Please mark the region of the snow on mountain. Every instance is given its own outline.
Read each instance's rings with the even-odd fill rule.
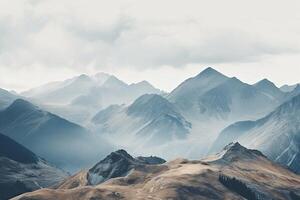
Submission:
[[[244,122],[239,122],[230,126],[220,133],[218,138],[212,147],[212,151],[218,151],[224,143],[227,143],[233,141],[237,141],[249,148],[257,149],[261,151],[271,159],[277,162],[287,166],[299,173],[300,171],[299,165],[300,159],[300,139],[299,135],[300,131],[300,95],[299,95],[284,103],[267,116],[256,121]]]
[[[167,100],[159,95],[153,94],[146,94],[140,97],[127,107],[125,106],[111,106],[103,110],[96,114],[92,121],[94,129],[108,134],[108,137],[118,138],[123,137],[130,140],[134,140],[138,139],[140,145],[144,144],[147,145],[159,145],[173,140],[186,138],[190,130],[191,126],[178,111],[173,104],[172,104]],[[113,142],[125,143],[122,139],[121,141],[113,139]]]
[[[49,190],[42,189],[35,192],[28,193],[15,198],[14,200],[29,199],[34,199],[39,198],[40,200],[53,199],[81,199],[85,200],[97,198],[106,199],[188,199],[194,200],[199,199],[212,199],[216,200],[231,199],[268,199],[287,200],[298,199],[300,194],[300,176],[295,174],[287,169],[269,160],[260,152],[256,150],[251,150],[244,147],[237,143],[232,143],[219,153],[202,160],[197,160],[177,159],[166,163],[155,165],[139,165],[131,169],[126,167],[134,165],[134,159],[123,151],[112,153],[105,162],[96,164],[93,170],[96,170],[95,177],[99,177],[101,180],[111,174],[117,175],[121,174],[124,177],[119,177],[113,178],[97,185],[87,186],[88,184],[86,172],[82,172],[66,180],[60,187]]]
[[[21,145],[17,143],[8,137],[4,135],[0,134],[0,199],[2,200],[8,199],[23,193],[32,191],[57,184],[68,176],[65,172],[49,164],[44,160],[35,155],[35,154]]]
[[[105,153],[105,148],[108,148],[109,145],[100,137],[95,138],[90,132],[76,124],[70,122],[62,118],[43,110],[27,101],[21,99],[17,99],[8,107],[4,110],[0,112],[0,131],[4,134],[10,137],[26,147],[38,155],[59,166],[66,169],[70,169],[69,167],[76,169],[83,167],[94,161],[101,153]]]

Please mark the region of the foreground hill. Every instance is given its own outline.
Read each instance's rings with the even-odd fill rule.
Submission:
[[[60,182],[67,177],[67,174],[61,170],[50,165],[45,161],[37,156],[33,153],[21,145],[17,143],[8,137],[0,134],[0,200],[5,200],[23,193],[33,191],[42,188],[51,186]]]
[[[136,169],[150,165],[156,165],[165,163],[166,161],[158,157],[153,156],[147,157],[137,157],[135,158],[130,155],[124,150],[120,150],[113,152],[106,157],[88,170],[84,170],[67,179],[60,184],[54,189],[70,189],[78,187],[87,186],[93,186],[98,185],[110,179],[120,177],[124,177],[131,173],[135,169]]]
[[[69,167],[79,168],[83,167],[96,161],[94,159],[101,155],[101,151],[106,152],[103,150],[107,147],[107,143],[99,137],[98,139],[93,138],[92,134],[85,129],[60,117],[43,110],[27,101],[21,99],[17,99],[8,107],[4,110],[0,112],[0,130],[3,134],[8,136],[26,147],[38,155],[55,164],[60,167],[66,168]]]
[[[140,165],[132,170],[124,177],[114,178],[100,184],[86,187],[85,184],[72,184],[71,189],[67,189],[69,186],[64,189],[43,189],[16,197],[14,200],[20,200],[37,199],[41,200],[52,199],[62,199],[66,200],[77,199],[88,200],[93,199],[104,200],[115,199],[198,199],[214,199],[218,200],[229,199],[264,199],[293,200],[299,198],[300,188],[300,177],[292,172],[270,161],[262,154],[259,151],[246,149],[237,143],[228,146],[221,152],[204,160],[196,161],[191,161],[183,159],[178,159],[164,164],[154,165]],[[86,180],[86,174],[82,174],[81,179]]]

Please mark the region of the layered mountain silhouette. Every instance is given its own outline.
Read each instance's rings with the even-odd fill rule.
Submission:
[[[66,200],[71,199],[156,199],[225,199],[275,199],[282,200],[299,198],[300,184],[300,176],[295,174],[287,169],[270,161],[260,152],[256,150],[249,150],[237,143],[232,143],[224,148],[220,153],[201,160],[193,160],[179,159],[165,163],[152,165],[145,164],[141,164],[124,151],[117,151],[108,156],[106,161],[102,161],[89,171],[97,172],[101,180],[109,174],[121,174],[121,176],[112,177],[104,182],[100,181],[99,184],[94,184],[90,185],[86,174],[87,172],[80,173],[68,179],[62,184],[56,188],[49,190],[42,189],[34,192],[24,194],[14,198],[14,200],[35,199],[62,199]],[[133,165],[136,166],[131,169],[126,167]]]
[[[17,143],[8,137],[0,133],[0,199],[5,200],[23,193],[32,191],[57,184],[69,176],[67,173],[49,164],[44,160],[40,158],[28,149]]]
[[[184,143],[178,144],[183,148],[176,148],[177,154],[195,157],[195,152],[199,156],[205,154],[207,149],[214,141],[222,129],[235,122],[246,120],[255,120],[264,117],[275,109],[281,104],[300,94],[300,91],[297,86],[292,92],[283,92],[271,81],[264,79],[252,85],[245,83],[234,77],[230,78],[211,68],[207,68],[196,76],[186,80],[170,93],[162,97],[158,95],[144,95],[138,98],[130,105],[112,105],[98,112],[92,119],[89,127],[96,132],[106,133],[111,140],[117,143],[121,141],[122,147],[134,146],[140,147],[147,146],[172,144],[173,141],[181,140]],[[199,139],[198,143],[192,142]],[[132,141],[139,141],[133,144]]]
[[[225,144],[232,141],[238,141],[247,147],[260,150],[271,159],[289,167],[299,174],[300,170],[299,162],[300,163],[300,122],[300,94],[280,106],[271,113],[263,118],[255,121],[246,121],[238,122],[232,125],[231,125],[221,132],[218,138],[213,145],[211,151],[218,151]]]
[[[45,159],[63,168],[70,167],[78,168],[79,167],[83,167],[89,164],[107,148],[108,144],[99,137],[95,138],[89,131],[82,127],[66,120],[58,116],[43,110],[27,101],[21,99],[17,99],[8,107],[4,110],[0,112],[0,132],[8,136],[18,142]]]
[[[130,106],[121,106],[113,105],[101,111],[95,115],[92,121],[97,130],[100,132],[106,133],[113,137],[117,134],[117,138],[123,136],[130,138],[138,138],[140,143],[144,143],[148,145],[159,145],[175,139],[182,139],[186,138],[189,132],[191,125],[178,111],[174,105],[160,95],[152,94],[145,94],[138,98]]]
[[[189,118],[201,120],[216,119],[234,121],[237,119],[254,119],[260,116],[263,116],[271,111],[282,102],[284,94],[271,82],[265,79],[254,85],[251,85],[244,83],[236,78],[230,78],[211,68],[207,68],[198,75],[185,81],[181,84],[168,95],[168,100],[174,103],[180,110],[183,114]]]
[[[111,75],[103,73],[99,73],[92,76],[82,75],[63,81],[50,83],[30,90],[22,93],[21,94],[40,104],[44,108],[69,120],[77,123],[84,124],[88,118],[95,114],[94,111],[96,107],[99,110],[113,104],[126,104],[130,103],[143,94],[152,93],[159,94],[163,92],[155,88],[149,83],[145,81],[133,84],[128,84]]]

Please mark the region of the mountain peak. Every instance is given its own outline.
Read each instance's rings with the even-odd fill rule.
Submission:
[[[136,87],[143,88],[147,89],[145,88],[152,90],[159,90],[157,89],[147,81],[145,80],[144,80],[136,83],[134,83],[130,84],[131,87]]]
[[[220,76],[224,76],[223,74],[216,70],[211,67],[209,67],[207,68],[198,74],[197,77],[201,77],[205,76],[203,77],[212,76],[217,76],[215,75],[219,76],[222,75]]]
[[[257,157],[258,156],[264,156],[261,152],[256,150],[248,149],[240,144],[241,143],[235,142],[233,142],[224,147],[223,151],[225,152],[222,158],[228,161],[229,160],[235,160],[232,158],[247,159],[252,159]]]
[[[111,178],[120,177],[126,176],[134,167],[136,164],[136,160],[124,150],[122,149],[114,152],[113,152],[106,157],[95,165],[95,166],[88,171],[87,178],[90,185],[97,185]]]
[[[238,142],[232,142],[230,143],[223,148],[223,151],[226,151],[226,153],[233,153],[247,151],[252,151],[250,150],[249,150],[243,146]]]
[[[145,86],[149,86],[153,87],[148,81],[144,80],[136,83],[131,84],[134,85],[138,85]]]
[[[170,107],[172,107],[170,102],[166,99],[159,95],[155,94],[144,94],[135,100],[128,108],[128,114],[136,113],[136,112],[138,113],[144,110],[152,110],[151,113],[155,112],[154,108],[158,109],[157,112],[161,111],[161,109],[170,109]]]
[[[263,79],[255,84],[254,85],[258,87],[269,87],[270,89],[270,87],[274,88],[278,88],[277,87],[274,83],[269,80],[265,78],[266,79]]]
[[[79,75],[76,79],[75,77],[74,82],[79,81],[91,81],[91,79],[88,75],[84,74]]]
[[[23,99],[17,99],[5,110],[18,109],[20,111],[30,110],[34,110],[38,108],[38,107],[27,101]]]
[[[248,149],[237,142],[232,142],[223,148],[223,149],[220,153],[216,154],[217,158],[216,158],[211,161],[219,161],[224,162],[222,161],[229,162],[234,162],[236,161],[248,159],[253,160],[257,159],[259,157],[265,157],[260,151],[256,150]]]
[[[126,153],[128,152],[123,149],[120,149],[116,151],[111,153],[111,156],[113,154],[118,156],[125,157],[130,159],[134,159],[133,158],[130,154]]]
[[[102,86],[107,87],[124,87],[129,86],[126,83],[120,80],[116,77],[112,75],[110,76],[109,76],[105,82],[104,82]]]
[[[95,81],[101,84],[102,84],[108,79],[110,79],[108,78],[112,76],[111,75],[103,72],[99,72],[92,76],[92,77]]]

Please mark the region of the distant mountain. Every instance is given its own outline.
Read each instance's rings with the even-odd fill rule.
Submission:
[[[277,100],[280,101],[283,99],[285,94],[272,82],[267,79],[264,79],[254,84],[255,88],[259,90],[268,95],[268,96]]]
[[[99,73],[93,76],[82,75],[63,81],[50,83],[30,90],[22,93],[24,95],[48,110],[65,118],[76,123],[84,124],[89,118],[95,114],[95,108],[100,109],[113,104],[127,104],[132,103],[135,99],[144,94],[159,94],[163,92],[155,88],[148,82],[144,81],[134,84],[128,84],[111,75],[103,73]]]
[[[93,186],[98,185],[110,179],[121,177],[124,177],[128,175],[135,169],[141,168],[145,167],[149,165],[157,165],[162,164],[166,162],[165,160],[158,157],[153,156],[147,157],[140,157],[134,158],[124,150],[119,150],[114,152],[113,152],[107,156],[88,170],[82,171],[67,179],[55,188],[58,189],[69,189],[76,188],[84,186]]]
[[[247,147],[260,150],[271,159],[277,162],[287,166],[295,171],[295,172],[300,173],[300,134],[299,136],[300,130],[300,94],[280,106],[273,112],[265,117],[256,121],[240,122],[234,124],[222,131],[212,147],[212,151],[216,152],[226,143],[234,141],[238,141]]]
[[[173,90],[167,97],[167,99],[177,105],[180,110],[186,113],[193,113],[198,111],[199,112],[198,104],[198,100],[203,94],[228,80],[229,78],[217,71],[212,68],[207,68],[199,74],[197,76],[190,78],[186,80]]]
[[[200,114],[209,117],[213,117],[225,120],[230,120],[234,121],[237,119],[242,119],[246,118],[254,119],[258,116],[263,116],[267,113],[271,112],[280,102],[280,99],[275,98],[274,96],[270,96],[267,92],[263,92],[261,88],[257,89],[257,88],[251,85],[242,82],[236,78],[231,78],[226,81],[218,86],[212,89],[201,96],[198,100],[198,107]]]
[[[144,95],[137,99],[130,105],[110,106],[102,110],[92,118],[92,129],[104,133],[109,133],[118,137],[113,137],[112,141],[120,142],[119,138],[126,140],[124,143],[134,146],[161,145],[170,144],[172,141],[189,139],[198,140],[198,144],[192,141],[193,145],[181,144],[179,146],[185,146],[186,151],[182,148],[175,148],[186,156],[188,154],[194,157],[205,154],[208,148],[214,141],[222,129],[236,121],[247,120],[254,120],[263,117],[271,112],[284,101],[290,98],[288,94],[282,92],[270,81],[265,79],[253,85],[246,84],[234,77],[230,78],[211,68],[207,68],[196,76],[186,80],[170,93],[163,98],[157,95]],[[136,140],[136,138],[141,138],[137,144],[133,145],[130,143]],[[119,146],[123,149],[127,146]]]
[[[0,88],[0,110],[1,110],[8,106],[15,100],[18,98],[19,98],[17,94],[14,94],[10,92]]]
[[[284,95],[274,84],[266,79],[263,80],[254,85],[251,85],[244,83],[236,78],[230,78],[209,67],[196,76],[185,81],[181,84],[168,95],[168,100],[176,105],[180,110],[182,114],[192,121],[203,121],[212,120],[235,121],[239,119],[254,119],[258,117],[261,117],[270,112],[281,103]]]
[[[296,96],[300,95],[300,84],[299,84],[290,92],[286,93],[285,101],[287,101],[291,99]]]
[[[77,125],[57,116],[43,110],[32,104],[31,103],[21,99],[17,99],[8,107],[4,110],[0,112],[0,132],[10,137],[34,152],[40,156],[57,165],[64,168],[74,167],[74,169],[85,166],[93,162],[108,145],[104,140],[102,142],[100,137],[95,139],[93,135],[85,129]]]
[[[300,176],[293,173],[287,169],[270,161],[260,152],[256,150],[249,150],[237,143],[233,143],[225,147],[220,153],[201,160],[195,160],[191,161],[184,159],[179,159],[162,164],[156,165],[141,165],[131,169],[129,173],[126,167],[132,163],[132,157],[122,153],[113,154],[111,158],[105,164],[95,168],[100,170],[100,180],[108,174],[124,172],[121,167],[116,170],[113,166],[120,166],[116,163],[126,163],[124,168],[127,173],[123,174],[124,177],[113,178],[95,186],[86,187],[86,173],[79,174],[69,180],[58,189],[47,190],[43,189],[16,197],[14,200],[31,199],[37,199],[41,200],[52,199],[80,199],[85,200],[98,198],[101,199],[122,199],[126,200],[133,199],[212,199],[218,200],[229,199],[251,199],[255,200],[262,199],[290,200],[299,199],[300,191]]]
[[[32,152],[21,145],[17,143],[8,137],[4,135],[0,134],[0,200],[5,200],[26,192],[30,192],[38,189],[51,186],[60,182],[67,177],[67,174],[61,170],[50,165],[45,161],[37,156]]]
[[[140,138],[139,143],[147,145],[159,145],[175,139],[182,139],[187,137],[191,124],[185,120],[185,119],[178,111],[174,105],[160,95],[152,94],[146,94],[140,97],[127,107],[114,105],[102,110],[92,118],[92,122],[98,131],[109,134],[109,137],[114,137],[114,135],[118,137],[135,138]]]
[[[300,84],[296,84],[294,85],[284,85],[280,87],[280,90],[284,92],[290,92],[294,90],[297,86],[298,85]]]

